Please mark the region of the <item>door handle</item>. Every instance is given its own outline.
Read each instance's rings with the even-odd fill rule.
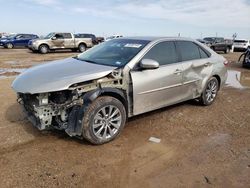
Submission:
[[[182,73],[182,70],[178,69],[176,69],[174,73],[174,74],[178,74]]]

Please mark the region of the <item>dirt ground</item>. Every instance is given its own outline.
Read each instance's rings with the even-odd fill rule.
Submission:
[[[231,62],[228,66],[229,74],[228,86],[221,90],[215,103],[208,107],[203,107],[191,102],[187,102],[138,116],[130,119],[120,137],[110,143],[99,146],[91,146],[88,142],[69,137],[65,133],[57,131],[41,132],[32,126],[25,117],[16,101],[16,96],[10,86],[14,75],[18,74],[21,68],[25,68],[51,60],[74,56],[76,53],[58,53],[43,55],[30,53],[28,50],[22,49],[9,50],[0,48],[0,102],[1,106],[0,121],[0,187],[109,187],[163,188],[184,187],[240,187],[245,188],[250,186],[250,86],[250,70],[244,69],[236,61],[241,53],[231,53],[224,56]],[[152,136],[162,139],[159,144],[147,141]]]

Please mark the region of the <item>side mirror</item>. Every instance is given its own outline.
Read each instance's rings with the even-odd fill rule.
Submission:
[[[140,63],[140,67],[144,69],[155,69],[159,68],[159,63],[157,61],[150,59],[142,59]]]
[[[58,39],[54,36],[50,39],[54,40]]]

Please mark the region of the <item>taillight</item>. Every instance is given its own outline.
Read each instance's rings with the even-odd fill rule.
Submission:
[[[226,66],[227,66],[229,62],[226,60],[222,63]]]

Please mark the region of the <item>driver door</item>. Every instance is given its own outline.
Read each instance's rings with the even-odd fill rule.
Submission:
[[[18,47],[26,45],[25,44],[25,40],[24,35],[18,35],[15,40],[15,46],[19,46]]]
[[[133,109],[134,115],[140,114],[149,111],[153,110],[169,105],[176,103],[180,101],[184,98],[182,84],[182,63],[179,62],[176,50],[175,43],[170,41],[165,41],[157,44],[147,52],[147,54],[141,59],[150,59],[154,60],[158,62],[160,66],[156,69],[142,69],[138,68],[138,70],[131,71],[131,75],[133,87]]]
[[[51,41],[53,45],[52,49],[53,48],[64,48],[64,38],[62,34],[58,33],[57,35],[56,33],[54,37],[52,37]]]

